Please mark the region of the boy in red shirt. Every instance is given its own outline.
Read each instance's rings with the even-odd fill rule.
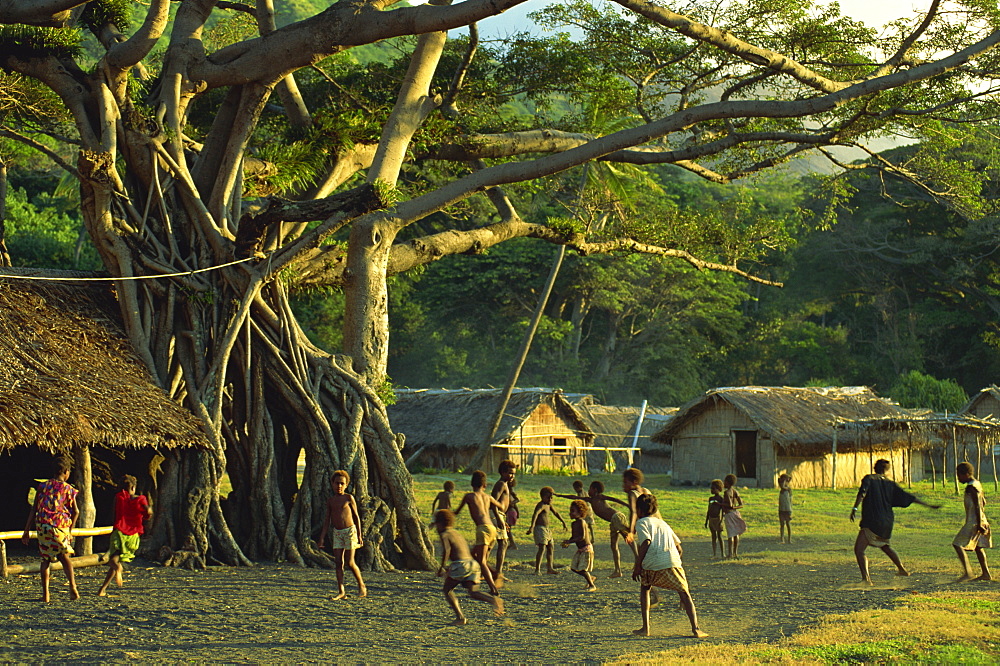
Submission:
[[[139,547],[140,537],[144,532],[143,523],[153,515],[147,499],[144,495],[136,495],[136,478],[126,474],[122,479],[120,492],[116,494],[114,511],[115,516],[109,551],[110,555],[107,577],[98,592],[98,596],[105,596],[113,577],[118,587],[123,585],[122,575],[123,569],[122,563],[132,561]]]

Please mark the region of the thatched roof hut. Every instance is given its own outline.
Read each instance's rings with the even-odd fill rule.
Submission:
[[[404,454],[412,466],[431,466],[441,469],[462,469],[485,438],[499,405],[502,392],[498,389],[402,389],[396,391],[397,403],[386,407],[393,430],[405,436]],[[587,397],[576,394],[568,395],[559,390],[540,388],[518,388],[513,391],[496,433],[489,442],[497,460],[508,457],[529,468],[573,469],[578,471],[586,469],[585,457],[578,447],[589,445],[593,440],[593,434],[569,401],[579,402]]]
[[[773,488],[779,473],[790,471],[801,487],[830,485],[837,473],[837,484],[853,483],[871,469],[866,460],[850,460],[850,473],[844,456],[872,455],[873,441],[858,429],[835,429],[837,423],[889,418],[911,418],[914,414],[879,396],[866,387],[834,387],[816,388],[747,386],[712,389],[681,407],[668,426],[653,436],[653,441],[673,444],[674,482],[705,482],[729,473],[736,473],[742,484]],[[879,443],[877,448],[893,449],[892,441]],[[834,430],[838,431],[836,453],[833,447]],[[900,467],[910,468],[900,461]]]
[[[135,475],[159,449],[208,445],[199,421],[157,387],[125,338],[110,283],[56,282],[0,278],[0,486],[22,504],[24,491],[33,478],[47,474],[51,453],[71,451],[74,447],[91,447],[97,480],[107,483],[124,471],[127,452],[136,452],[136,462],[126,470]],[[39,275],[37,271],[4,269],[4,274]],[[11,522],[23,525],[24,515],[18,512]],[[63,277],[61,273],[48,271],[41,275]]]
[[[670,444],[651,441],[652,435],[666,427],[678,408],[646,407],[636,441],[636,429],[642,409],[638,407],[585,404],[577,406],[577,410],[595,435],[593,447],[604,449],[610,455],[616,469],[633,465],[647,472],[660,473],[670,470]],[[608,468],[608,455],[603,451],[591,451],[589,457],[590,469]]]
[[[156,386],[132,349],[121,328],[115,299],[107,287],[51,282],[0,279],[0,452],[17,446],[34,445],[51,451],[64,450],[75,444],[113,448],[143,448],[165,446],[196,446],[206,442],[199,421]]]
[[[1000,388],[995,385],[991,385],[982,389],[967,402],[958,413],[961,415],[969,415],[982,418],[989,417],[1000,419]]]

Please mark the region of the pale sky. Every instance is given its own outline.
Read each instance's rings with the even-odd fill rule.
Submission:
[[[926,9],[930,4],[930,0],[839,0],[842,13],[865,22],[873,27],[880,27],[889,21],[911,14],[914,9],[921,10]],[[508,11],[501,15],[481,22],[480,29],[485,38],[504,36],[523,30],[528,25],[527,14],[554,3],[550,0],[531,0]]]

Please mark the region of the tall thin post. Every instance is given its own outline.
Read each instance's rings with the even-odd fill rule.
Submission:
[[[837,456],[838,434],[838,428],[835,426],[833,430],[832,445],[832,462],[831,485],[832,490],[837,490]]]
[[[957,443],[956,430],[954,425],[952,425],[952,440],[954,459],[954,464],[957,465],[959,461],[958,460],[958,454]],[[954,478],[954,494],[959,494],[959,487],[957,478],[957,474]]]
[[[634,467],[634,454],[637,447],[637,443],[644,418],[648,402],[644,399],[642,403],[634,434],[631,448],[628,454],[628,461],[629,467]]]
[[[497,431],[530,349],[532,342],[560,269],[565,253],[565,246],[560,245],[550,270],[547,281],[540,296],[531,322],[525,334],[518,354],[502,393],[498,407],[483,442],[470,463],[471,467],[478,468],[488,453],[491,457],[491,442]]]

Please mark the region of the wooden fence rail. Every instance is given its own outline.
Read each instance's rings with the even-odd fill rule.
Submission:
[[[23,573],[38,573],[41,564],[37,562],[22,565],[8,565],[5,540],[20,539],[23,535],[23,531],[11,531],[9,532],[0,532],[0,574],[5,578],[9,575]],[[99,565],[107,562],[108,558],[106,553],[102,553],[70,558],[74,567]],[[76,528],[71,531],[71,537],[86,537],[110,534],[113,529],[110,525],[106,527],[84,528]],[[54,570],[62,570],[62,563],[54,562],[49,565]],[[37,539],[37,531],[29,531],[29,538]]]

